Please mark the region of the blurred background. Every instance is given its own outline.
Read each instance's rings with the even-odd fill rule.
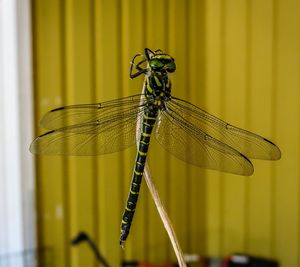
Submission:
[[[177,70],[172,76],[173,95],[187,100],[232,124],[262,135],[277,144],[283,153],[279,162],[253,161],[256,170],[252,177],[244,177],[196,168],[179,161],[165,151],[153,140],[149,154],[149,162],[155,182],[173,224],[184,253],[215,257],[222,257],[237,251],[277,259],[283,267],[300,267],[300,185],[299,181],[300,143],[299,97],[300,87],[300,2],[296,0],[111,0],[51,0],[16,0],[8,1],[2,0],[0,8],[1,19],[0,42],[0,151],[0,266],[30,266],[22,260],[12,264],[12,259],[33,255],[32,266],[98,266],[87,244],[74,247],[70,243],[80,230],[87,232],[112,266],[119,266],[123,260],[136,260],[162,264],[176,259],[145,183],[143,184],[131,232],[124,251],[119,246],[120,221],[128,192],[135,158],[135,148],[113,154],[95,157],[31,156],[28,150],[31,139],[45,132],[38,125],[45,111],[64,105],[101,102],[139,93],[142,88],[143,78],[129,79],[129,70],[132,57],[147,47],[153,50],[161,49],[176,58]]]

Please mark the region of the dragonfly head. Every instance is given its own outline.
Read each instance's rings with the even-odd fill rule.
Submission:
[[[176,70],[176,66],[174,58],[167,54],[160,53],[158,54],[154,54],[148,61],[150,69],[157,72],[166,72],[171,73],[175,71]]]

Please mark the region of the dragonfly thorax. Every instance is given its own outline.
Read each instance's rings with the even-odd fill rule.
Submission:
[[[152,73],[146,77],[145,86],[145,94],[147,101],[151,106],[155,106],[157,110],[158,109],[165,109],[165,104],[164,104],[171,96],[171,84],[167,74],[162,74]]]
[[[166,102],[170,99],[165,96],[158,96],[148,95],[150,96],[146,96],[147,101],[146,105],[149,110],[155,112],[155,113],[159,110],[165,110],[166,108]]]

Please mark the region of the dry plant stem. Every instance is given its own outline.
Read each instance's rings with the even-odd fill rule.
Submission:
[[[144,177],[153,199],[164,226],[169,236],[169,238],[172,244],[178,263],[180,267],[186,267],[186,265],[184,259],[183,254],[178,241],[174,230],[170,220],[163,206],[162,202],[160,198],[157,190],[151,177],[151,175],[149,167],[147,161],[146,162],[144,170]],[[142,123],[140,118],[138,118],[137,123],[136,132],[137,140],[137,149],[139,145],[140,128]],[[142,94],[146,93],[145,92],[145,83],[146,79],[145,77],[144,85],[142,90]],[[143,95],[141,98],[141,104],[143,101]]]
[[[177,258],[178,263],[180,267],[186,267],[186,265],[184,259],[183,254],[178,241],[170,220],[165,210],[154,183],[151,177],[151,175],[149,167],[147,161],[145,166],[144,173],[144,177],[155,204],[164,226],[168,234]]]

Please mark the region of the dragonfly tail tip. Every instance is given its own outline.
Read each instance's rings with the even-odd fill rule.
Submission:
[[[123,250],[125,249],[125,241],[124,240],[120,240],[120,245]]]

